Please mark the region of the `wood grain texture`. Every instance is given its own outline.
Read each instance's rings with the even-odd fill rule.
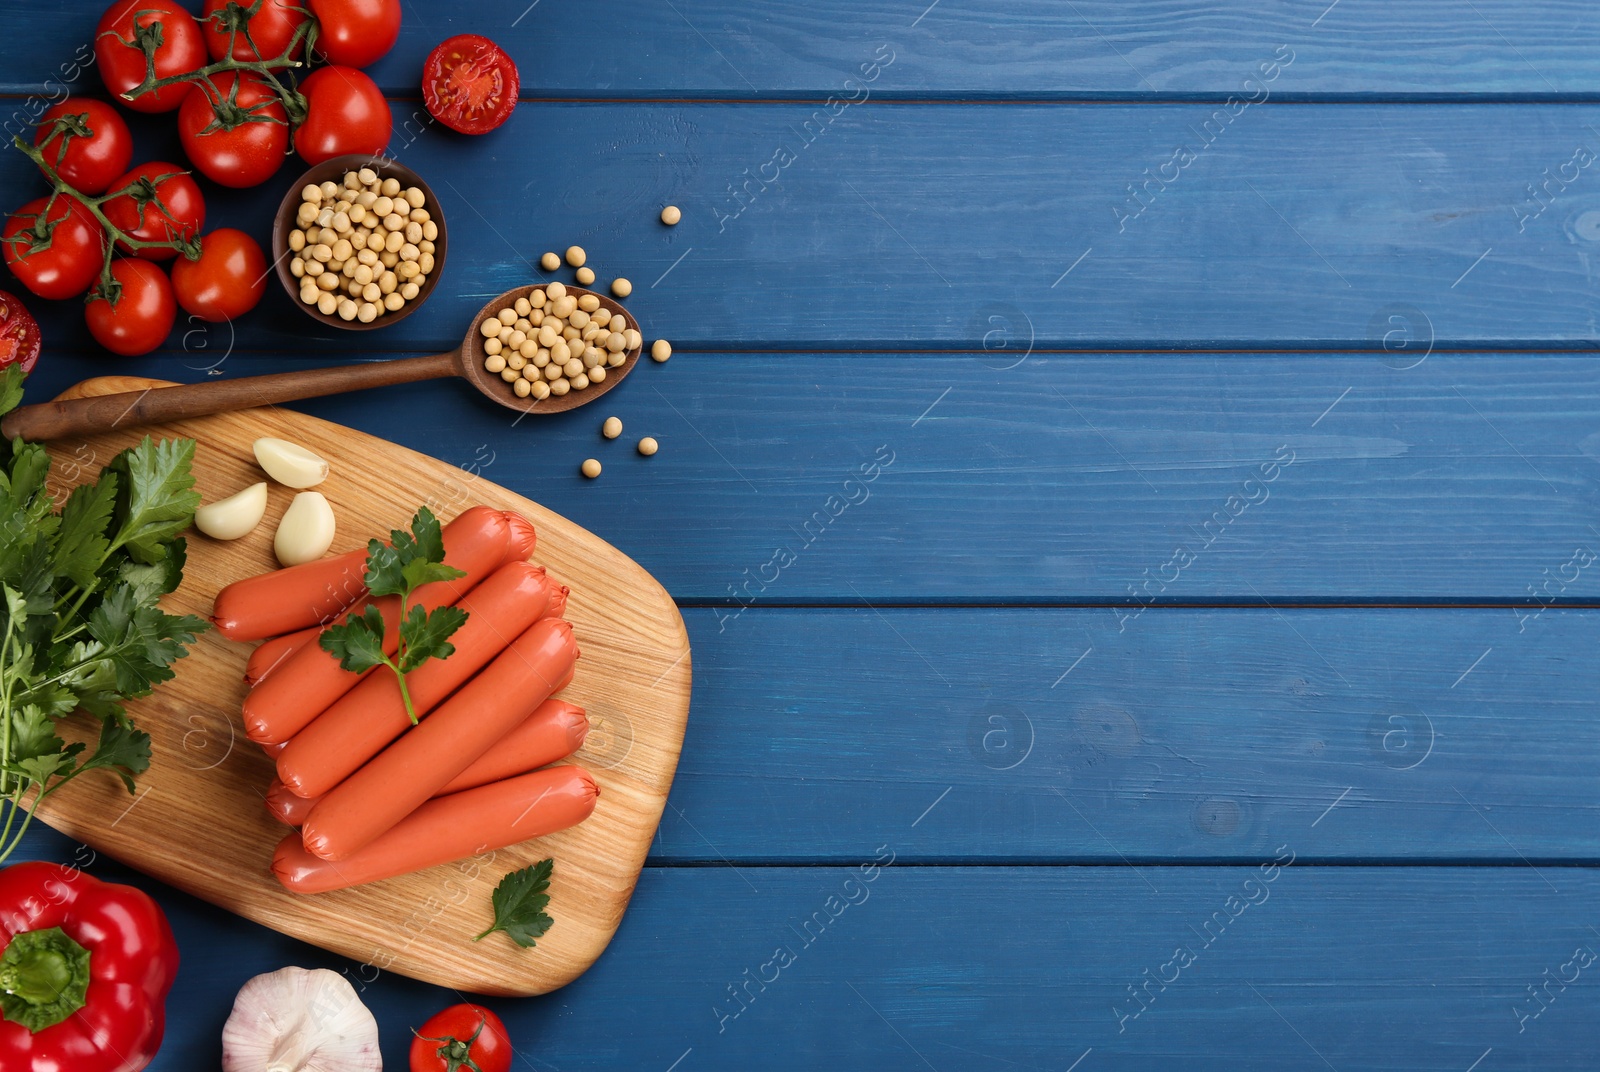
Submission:
[[[596,10],[578,0],[484,0],[459,8],[407,3],[398,44],[368,72],[391,94],[415,99],[418,73],[428,52],[443,38],[461,32],[490,35],[519,62],[523,99],[826,97],[885,41],[896,50],[895,78],[885,95],[1084,98],[1228,95],[1281,42],[1308,49],[1294,87],[1303,93],[1354,98],[1462,96],[1594,96],[1600,38],[1582,0],[1478,0],[1470,7],[1434,0],[1399,5],[1303,3],[1296,0],[1250,0],[1207,9],[1177,0],[1080,0],[1069,5],[1045,0],[1005,0],[969,7],[877,0],[830,0],[798,6],[774,0],[619,5],[605,23],[606,51],[548,47],[550,41],[580,41],[595,32]],[[6,0],[0,18],[30,42],[29,53],[6,71],[0,93],[38,92],[87,39],[89,28],[76,8]],[[100,91],[93,69],[78,80]]]
[[[1600,107],[1584,105],[1258,105],[1219,120],[1214,105],[907,105],[869,101],[838,112],[801,104],[548,104],[520,109],[496,136],[466,140],[429,126],[395,153],[434,185],[452,233],[452,258],[424,310],[358,344],[391,352],[436,352],[455,346],[484,300],[542,278],[533,266],[541,251],[582,244],[602,281],[624,274],[638,285],[627,304],[648,337],[668,337],[679,349],[981,349],[1002,306],[1028,321],[1036,349],[1381,348],[1396,309],[1413,317],[1441,348],[1593,348],[1600,309],[1594,282],[1600,175],[1570,163],[1581,147],[1600,157]],[[349,334],[308,324],[283,293],[272,292],[233,328],[241,346],[274,353],[350,352]],[[288,165],[267,185],[212,205],[219,218],[266,238],[272,205],[295,177]],[[76,305],[39,303],[55,347],[87,346]],[[482,182],[525,167],[517,146],[563,143],[560,166],[541,167],[537,182]],[[39,182],[20,153],[0,157],[0,183],[21,193]],[[1572,179],[1542,211],[1528,187],[1565,167]],[[685,222],[667,229],[655,217],[666,202],[681,206]],[[1129,190],[1166,165],[1171,183]],[[1186,168],[1170,164],[1180,148],[1196,153]],[[203,327],[187,322],[173,344]]]
[[[471,480],[470,499],[456,498],[462,470],[332,424],[279,409],[245,411],[172,423],[154,432],[196,439],[196,483],[209,502],[258,477],[250,445],[260,435],[288,437],[330,460],[331,477],[319,488],[334,505],[340,528],[333,551],[345,551],[406,522],[421,502],[447,517],[477,503],[523,512],[540,534],[535,559],[572,588],[568,609],[583,654],[578,675],[562,696],[584,706],[597,733],[573,759],[593,771],[602,797],[592,817],[573,829],[481,857],[350,890],[300,898],[284,891],[268,871],[273,849],[286,831],[261,806],[273,766],[237,727],[246,647],[207,632],[177,667],[177,676],[147,699],[130,703],[130,713],[152,737],[155,757],[132,802],[114,779],[87,779],[48,801],[40,817],[69,835],[158,878],[255,921],[378,967],[468,992],[529,995],[559,988],[584,971],[605,948],[626,907],[671,783],[688,711],[691,661],[682,622],[665,591],[619,551],[551,511],[482,480]],[[171,600],[174,609],[205,616],[223,583],[271,568],[271,531],[291,496],[279,487],[260,528],[227,545],[192,536],[184,584]],[[489,897],[502,875],[547,856],[557,859],[550,911],[559,921],[531,954],[504,940],[470,941],[490,920]],[[60,490],[92,477],[115,452],[138,441],[139,433],[123,431],[87,439],[88,460],[63,473],[73,449],[53,448]],[[83,394],[161,386],[160,382],[107,376],[78,386]]]
[[[867,886],[851,868],[646,868],[616,941],[591,971],[551,1000],[486,1002],[506,1021],[530,1068],[572,1070],[707,1070],[829,1068],[1001,1072],[1019,1067],[1064,1070],[1092,1048],[1075,1072],[1106,1069],[1278,1072],[1331,1066],[1392,1072],[1462,1072],[1492,1047],[1479,1069],[1586,1072],[1593,1068],[1593,964],[1564,987],[1558,977],[1579,946],[1600,953],[1592,915],[1600,884],[1587,868],[1315,867],[1293,863],[1266,886],[1257,867],[904,867],[898,860]],[[186,957],[170,1007],[182,1010],[150,1072],[184,1072],[217,1066],[219,1026],[244,979],[289,963],[343,970],[378,1016],[386,1068],[404,1068],[410,1027],[457,998],[441,990],[353,965],[120,871],[102,858],[90,872],[155,887],[173,920]],[[1163,972],[1179,945],[1197,955],[1174,983],[1151,983],[1149,1010],[1119,1025],[1118,1014],[1138,1007],[1126,991]],[[905,822],[887,818],[856,850],[856,865],[898,848]],[[41,854],[72,859],[74,845],[51,833],[29,842]],[[813,915],[866,890],[819,932]],[[772,976],[777,948],[791,949],[795,961],[764,985],[745,980]],[[1252,897],[1259,901],[1220,927],[1213,914]],[[719,1025],[718,1015],[740,1009],[726,988],[747,986],[744,1011]],[[1304,830],[1295,826],[1273,843],[1297,852]],[[1554,976],[1541,1005],[1528,994]]]
[[[644,366],[599,407],[520,425],[462,384],[414,385],[303,404],[304,410],[463,466],[493,460],[485,475],[558,511],[625,550],[686,604],[905,603],[1173,603],[1418,602],[1522,605],[1600,601],[1600,568],[1568,566],[1578,548],[1600,555],[1594,500],[1600,481],[1600,387],[1591,356],[1538,354],[1435,355],[1407,370],[1412,354],[1039,355],[999,349],[968,355],[683,354]],[[98,360],[54,354],[35,372],[30,401],[104,368]],[[204,380],[217,357],[198,351],[123,362],[140,374]],[[301,361],[233,355],[212,379],[297,367]],[[597,438],[598,423],[612,413],[624,419],[624,436],[613,444]],[[1286,445],[1296,460],[1265,485],[1260,471]],[[868,484],[858,478],[882,446],[896,459]],[[581,479],[576,466],[591,455],[607,467],[599,482]],[[641,435],[658,437],[662,452],[646,460],[631,449]],[[1180,570],[1167,565],[1180,545],[1197,556]],[[797,556],[774,576],[779,547]]]
[[[1592,653],[1600,643],[1600,610],[1554,610],[1520,618],[1510,609],[1154,609],[1121,622],[1110,609],[751,609],[732,621],[716,610],[686,610],[699,676],[683,762],[651,859],[662,864],[843,863],[886,824],[902,824],[895,848],[912,862],[1160,864],[1251,860],[1269,854],[1285,829],[1300,829],[1296,851],[1320,862],[1600,862],[1599,789]]]

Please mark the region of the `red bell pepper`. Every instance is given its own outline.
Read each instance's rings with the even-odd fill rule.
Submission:
[[[148,895],[132,887],[108,884],[66,865],[31,861],[0,870],[0,1050],[0,1070],[53,1069],[74,1072],[137,1072],[147,1067],[162,1044],[166,997],[175,979],[179,958],[173,933],[162,911]]]

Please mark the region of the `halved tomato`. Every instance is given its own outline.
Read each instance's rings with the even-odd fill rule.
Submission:
[[[435,48],[425,62],[422,87],[426,106],[431,115],[453,130],[468,134],[483,134],[503,124],[515,108],[520,87],[520,79],[514,60],[492,41],[479,35],[465,34],[449,38]]]
[[[41,348],[41,336],[37,322],[18,297],[0,290],[0,369],[15,364],[20,364],[24,373],[31,372],[39,356]]]

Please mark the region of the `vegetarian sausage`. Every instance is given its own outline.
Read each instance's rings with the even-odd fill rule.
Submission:
[[[435,794],[434,798],[523,774],[572,755],[581,748],[587,735],[589,724],[583,708],[561,699],[550,699],[541,704],[536,711]],[[266,808],[275,818],[289,826],[299,827],[321,797],[306,798],[293,793],[275,778],[270,785],[266,797]]]
[[[579,766],[560,765],[429,801],[368,846],[339,863],[322,860],[305,850],[300,833],[290,831],[277,847],[271,867],[281,884],[291,892],[314,894],[398,876],[560,831],[585,820],[593,811],[600,791],[591,774]]]
[[[285,661],[307,641],[318,636],[324,626],[314,625],[305,629],[263,641],[249,656],[244,675],[246,685],[253,686],[261,681],[274,669]]]
[[[364,575],[367,549],[361,548],[339,555],[242,579],[226,586],[216,595],[211,620],[222,635],[237,641],[257,640],[289,633],[332,620],[366,594]]]
[[[279,778],[290,791],[309,797],[327,793],[412,725],[393,673],[372,674],[320,714],[296,736],[277,762]],[[542,567],[515,561],[502,567],[458,603],[469,616],[450,640],[457,650],[446,659],[431,659],[407,675],[407,687],[419,718],[424,716],[493,659],[544,614],[556,588]]]
[[[305,644],[246,696],[242,707],[247,736],[259,743],[280,743],[289,739],[360,682],[364,675],[343,670],[336,658],[318,645]],[[467,575],[456,580],[431,582],[415,590],[411,605],[430,609],[453,604],[503,563],[512,529],[504,513],[476,506],[464,512],[443,528],[444,561]],[[392,655],[398,645],[399,598],[392,595],[369,601],[382,610],[386,624],[384,651]],[[362,612],[369,600],[364,599],[353,605],[339,621]]]
[[[305,848],[315,856],[334,861],[347,859],[396,825],[477,760],[547,699],[579,655],[569,621],[546,618],[536,622],[428,718],[402,734],[397,740],[324,796],[302,825]]]

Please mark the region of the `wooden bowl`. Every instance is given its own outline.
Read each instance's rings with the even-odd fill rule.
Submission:
[[[591,293],[612,316],[623,315],[631,327],[641,331],[641,346],[624,351],[626,360],[619,367],[607,367],[607,378],[602,383],[558,397],[553,395],[542,400],[515,396],[512,384],[485,369],[484,337],[479,327],[485,319],[535,291],[544,289],[548,284],[539,283],[514,289],[499,296],[484,306],[473,319],[459,353],[459,372],[482,392],[506,407],[530,415],[561,413],[595,400],[616,386],[637,365],[643,351],[643,333],[633,313],[609,296],[576,285],[564,284],[567,293],[579,297]]]
[[[364,331],[387,327],[411,315],[431,296],[443,271],[448,246],[446,223],[436,195],[426,182],[412,170],[394,161],[365,154],[351,154],[330,159],[308,169],[292,186],[281,203],[274,220],[271,241],[276,274],[293,304],[307,315],[333,329]],[[288,248],[288,234],[298,227],[297,212],[302,199],[301,190],[307,185],[331,180],[341,184],[345,173],[370,166],[382,178],[394,177],[405,187],[414,186],[422,190],[426,199],[425,206],[438,231],[434,244],[434,267],[416,297],[394,312],[385,312],[367,324],[355,319],[347,321],[335,314],[324,314],[314,305],[301,301],[299,281],[290,272],[290,262],[294,255]]]

